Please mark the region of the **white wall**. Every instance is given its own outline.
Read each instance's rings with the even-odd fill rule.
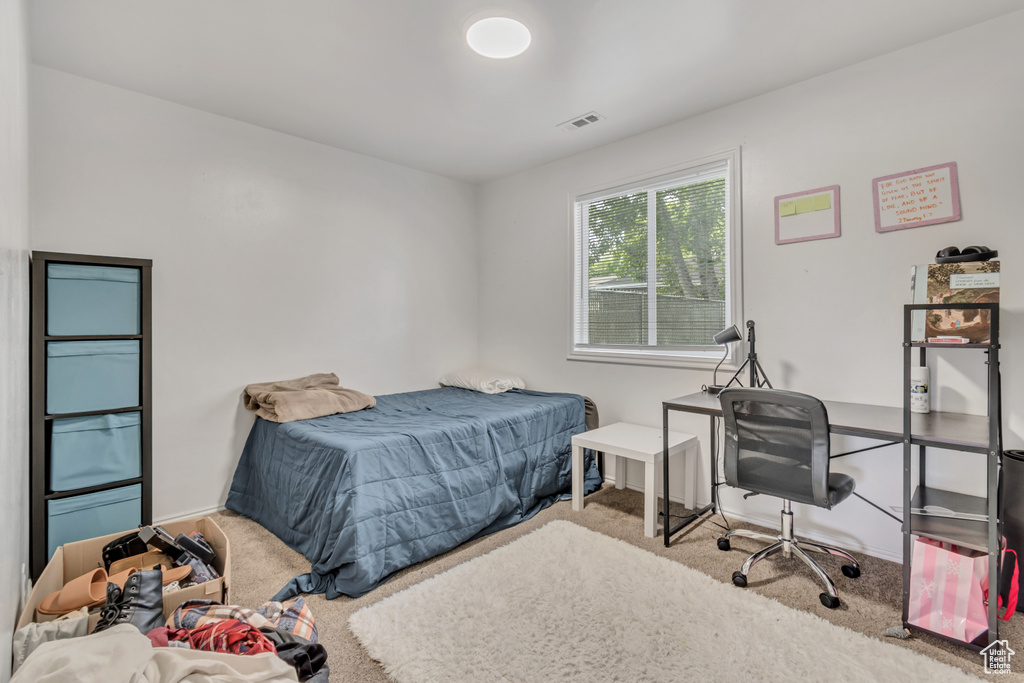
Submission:
[[[759,359],[775,385],[838,400],[901,406],[902,304],[907,303],[910,265],[931,262],[937,249],[950,245],[988,245],[1002,255],[1002,362],[1006,448],[1020,448],[1024,440],[1024,373],[1020,359],[1024,332],[1021,261],[1024,245],[1019,203],[1024,144],[1024,11],[639,136],[490,183],[481,189],[480,284],[480,361],[522,373],[532,388],[584,392],[596,401],[604,424],[620,420],[660,426],[660,401],[693,392],[712,379],[708,371],[566,361],[570,289],[569,197],[574,193],[739,145],[742,149],[744,317],[757,321]],[[880,234],[874,231],[871,180],[875,177],[951,161],[958,162],[963,218],[957,222]],[[797,530],[891,558],[900,556],[900,526],[855,499],[831,511],[800,509]],[[777,195],[836,184],[841,185],[842,237],[782,246],[774,245],[773,199]],[[933,366],[933,385],[948,384],[933,397],[939,408],[985,413],[982,355],[943,350]],[[890,447],[837,462],[836,467],[857,477],[859,492],[886,506],[901,504],[901,448]],[[957,454],[932,460],[938,484],[981,494],[985,477],[981,456]],[[744,502],[732,491],[722,495],[727,511],[777,524],[779,505],[762,497]],[[708,418],[677,415],[672,427],[700,435],[703,441],[702,483],[707,481]],[[642,487],[642,472],[630,470],[628,483]],[[872,445],[848,439],[837,448]]]
[[[4,526],[0,538],[0,681],[8,680],[10,673],[11,636],[20,606],[23,567],[28,558],[27,532],[28,518],[28,263],[29,234],[27,76],[28,53],[25,24],[26,8],[24,0],[4,0],[0,5],[0,369],[0,485],[0,518]]]
[[[442,372],[477,360],[476,194],[472,186],[252,126],[45,68],[32,67],[33,249],[153,259],[154,411],[154,516],[159,519],[205,510],[223,504],[234,468],[253,418],[241,405],[245,384],[322,372],[337,372],[343,385],[374,394],[432,388]]]

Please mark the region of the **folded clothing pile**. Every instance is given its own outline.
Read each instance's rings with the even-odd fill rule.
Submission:
[[[340,413],[346,413],[374,407],[377,401],[374,397],[356,390],[341,387],[339,378],[333,373],[318,373],[295,379],[250,384],[246,386],[243,401],[246,408],[255,411],[258,416],[269,421],[281,423],[315,418]]]

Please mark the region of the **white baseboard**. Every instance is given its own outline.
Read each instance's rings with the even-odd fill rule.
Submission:
[[[902,553],[893,552],[887,549],[861,543],[853,544],[849,540],[841,542],[822,534],[811,531],[798,534],[810,540],[837,545],[846,549],[902,564]],[[769,528],[777,528],[779,521],[777,516],[766,517],[727,511],[727,515],[730,520],[737,520]],[[206,516],[227,509],[222,505],[216,507],[161,519],[155,523],[159,524],[168,523],[185,519]],[[677,495],[670,494],[669,500],[682,505],[686,502]],[[634,485],[630,485],[627,480],[626,488],[642,493],[644,488]],[[710,504],[709,502],[698,499],[694,506],[698,509]],[[604,479],[605,483],[615,485],[615,479],[606,475]]]
[[[185,514],[176,515],[172,517],[163,518],[154,522],[156,524],[161,524],[170,523],[182,520],[206,516],[226,509],[223,505],[215,507]]]
[[[809,530],[802,530],[796,529],[794,533],[798,538],[802,537],[806,539],[836,546],[846,550],[872,556],[902,564],[902,552],[897,553],[887,549],[846,539],[839,541],[826,535]],[[737,520],[772,529],[779,528],[779,519],[777,515],[770,518],[727,511],[726,515],[729,520]]]
[[[823,543],[830,544],[852,551],[895,562],[902,563],[902,553],[860,542],[854,543],[849,540],[838,541],[823,534],[812,532],[801,531],[796,536]],[[736,512],[727,510],[726,514],[729,520],[736,520],[772,529],[777,528],[779,524],[778,516],[767,517]],[[686,504],[682,498],[670,493],[670,501],[681,504]],[[627,479],[626,488],[643,493],[643,487],[629,484]],[[703,501],[698,498],[694,508],[699,509],[709,504],[709,501]],[[606,475],[605,482],[614,485],[615,479]]]

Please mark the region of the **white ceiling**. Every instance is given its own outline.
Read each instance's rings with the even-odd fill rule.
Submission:
[[[30,38],[34,63],[311,140],[469,182],[482,182],[689,117],[1024,8],[1024,0],[93,0],[30,0]],[[462,35],[470,20],[501,13],[522,20],[533,32],[533,44],[525,54],[508,60],[488,60],[468,50]],[[556,125],[594,109],[606,120],[568,133]]]

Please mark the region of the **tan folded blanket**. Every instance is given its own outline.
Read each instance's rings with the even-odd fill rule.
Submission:
[[[257,415],[267,420],[280,423],[307,419],[340,413],[346,413],[374,407],[376,402],[374,397],[355,390],[339,387],[339,377],[333,373],[320,373],[290,380],[250,384],[245,389],[244,403],[246,408],[255,411]]]

